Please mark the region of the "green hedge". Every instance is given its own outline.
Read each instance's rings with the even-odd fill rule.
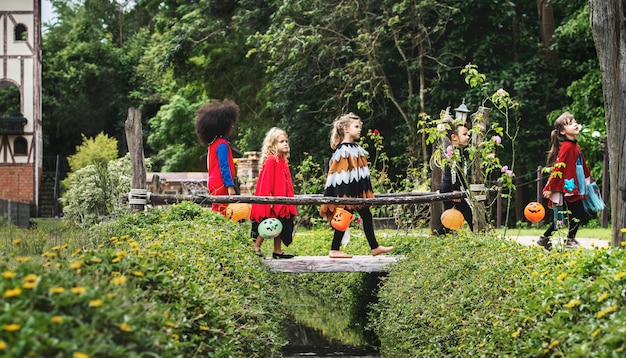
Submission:
[[[281,345],[285,343],[280,326],[282,314],[271,309],[275,304],[269,273],[250,249],[251,242],[245,228],[194,204],[184,203],[161,210],[155,210],[145,214],[136,214],[105,223],[93,228],[84,242],[47,247],[40,255],[22,256],[15,254],[6,255],[0,265],[0,303],[0,355],[15,357],[35,356],[49,357],[279,357]],[[18,246],[25,243],[13,239],[12,245]]]
[[[446,237],[419,239],[406,250],[406,257],[388,277],[380,291],[378,304],[371,323],[378,333],[385,357],[413,356],[430,357],[532,357],[555,356],[580,357],[610,357],[624,356],[626,348],[626,255],[623,249],[605,250],[587,250],[583,249],[546,252],[537,247],[528,247],[494,237],[475,237],[450,236]]]

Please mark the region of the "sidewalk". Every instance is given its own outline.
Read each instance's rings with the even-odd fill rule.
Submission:
[[[607,240],[587,238],[575,238],[580,243],[582,247],[590,249],[599,248],[607,248],[610,246],[610,242]],[[506,236],[509,238],[516,241],[521,244],[529,246],[536,245],[536,241],[540,238],[537,236]]]

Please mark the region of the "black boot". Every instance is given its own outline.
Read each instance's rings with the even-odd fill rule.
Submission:
[[[541,236],[537,242],[537,243],[538,246],[542,246],[545,250],[550,251],[552,247],[552,245],[549,237]]]

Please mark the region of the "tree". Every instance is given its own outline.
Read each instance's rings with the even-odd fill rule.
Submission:
[[[623,144],[626,137],[626,123],[624,119],[626,115],[626,102],[624,98],[626,91],[626,32],[622,0],[589,0],[591,27],[601,70],[607,128],[609,157],[610,169],[611,197],[610,206],[612,213],[612,243],[614,247],[620,247],[623,240],[620,230],[626,226],[626,148]]]
[[[59,154],[64,158],[72,153],[75,147],[80,144],[82,135],[92,137],[101,132],[118,139],[120,150],[125,149],[124,122],[128,108],[137,102],[136,93],[145,86],[143,79],[137,76],[135,71],[146,42],[147,32],[143,29],[150,24],[150,13],[141,6],[130,8],[126,4],[111,0],[98,0],[70,1],[54,0],[53,5],[58,16],[57,22],[49,25],[43,37],[43,86],[42,90],[44,151],[46,155]]]

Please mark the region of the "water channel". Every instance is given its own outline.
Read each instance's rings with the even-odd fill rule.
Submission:
[[[285,309],[289,312],[283,322],[283,329],[289,344],[283,348],[283,357],[290,358],[313,357],[380,358],[378,338],[375,333],[367,329],[367,312],[369,304],[376,301],[376,288],[380,281],[378,276],[367,273],[364,277],[367,287],[363,300],[353,312],[348,312],[338,300],[323,300],[313,294],[300,289],[295,285],[291,286],[292,292],[286,296],[289,303],[285,302]]]

